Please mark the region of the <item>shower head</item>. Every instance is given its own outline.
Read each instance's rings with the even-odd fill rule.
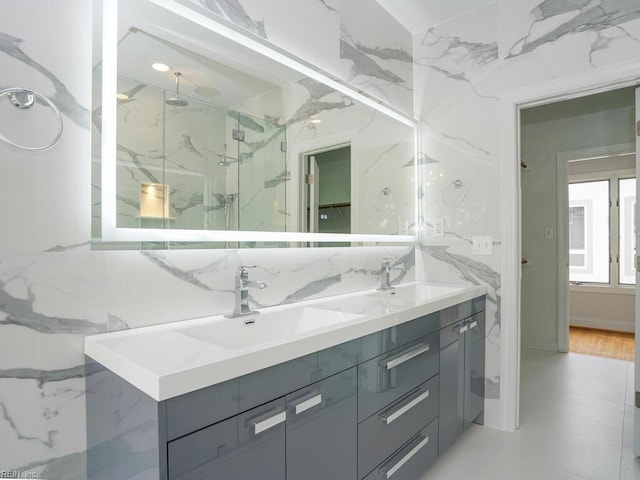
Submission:
[[[167,105],[178,107],[183,107],[188,106],[189,103],[186,99],[180,98],[179,89],[180,82],[180,78],[182,75],[179,71],[174,73],[176,80],[176,93],[175,97],[171,97],[165,100]]]

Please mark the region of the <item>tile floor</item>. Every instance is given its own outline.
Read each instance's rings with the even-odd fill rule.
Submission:
[[[633,362],[572,353],[562,354],[527,349],[523,351],[521,389],[521,428],[513,434],[491,428],[473,425],[461,438],[420,480],[453,480],[469,478],[476,480],[572,480],[576,479],[603,480],[625,480],[640,479],[640,460],[633,455]]]

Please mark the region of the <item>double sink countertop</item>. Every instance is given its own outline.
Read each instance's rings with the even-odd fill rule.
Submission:
[[[370,334],[458,304],[485,294],[485,287],[454,284],[415,283],[401,284],[387,291],[369,290],[261,309],[259,314],[234,318],[218,315],[96,335],[85,337],[84,350],[86,355],[121,377],[157,401],[161,401],[244,375]]]

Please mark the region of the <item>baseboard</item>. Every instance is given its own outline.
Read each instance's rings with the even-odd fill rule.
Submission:
[[[544,340],[522,340],[522,347],[524,348],[556,352],[558,351],[558,347],[557,342],[551,342]]]
[[[583,317],[571,317],[569,320],[569,325],[571,326],[605,330],[634,333],[635,331],[635,327],[634,323],[613,320]]]

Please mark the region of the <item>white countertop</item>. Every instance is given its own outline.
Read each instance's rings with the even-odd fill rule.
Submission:
[[[415,319],[485,294],[485,287],[449,284],[410,283],[401,285],[389,291],[370,290],[280,306],[261,309],[260,314],[230,319],[219,315],[85,337],[84,350],[87,355],[158,401],[164,400],[256,371]],[[245,325],[245,320],[256,320],[253,324]]]

